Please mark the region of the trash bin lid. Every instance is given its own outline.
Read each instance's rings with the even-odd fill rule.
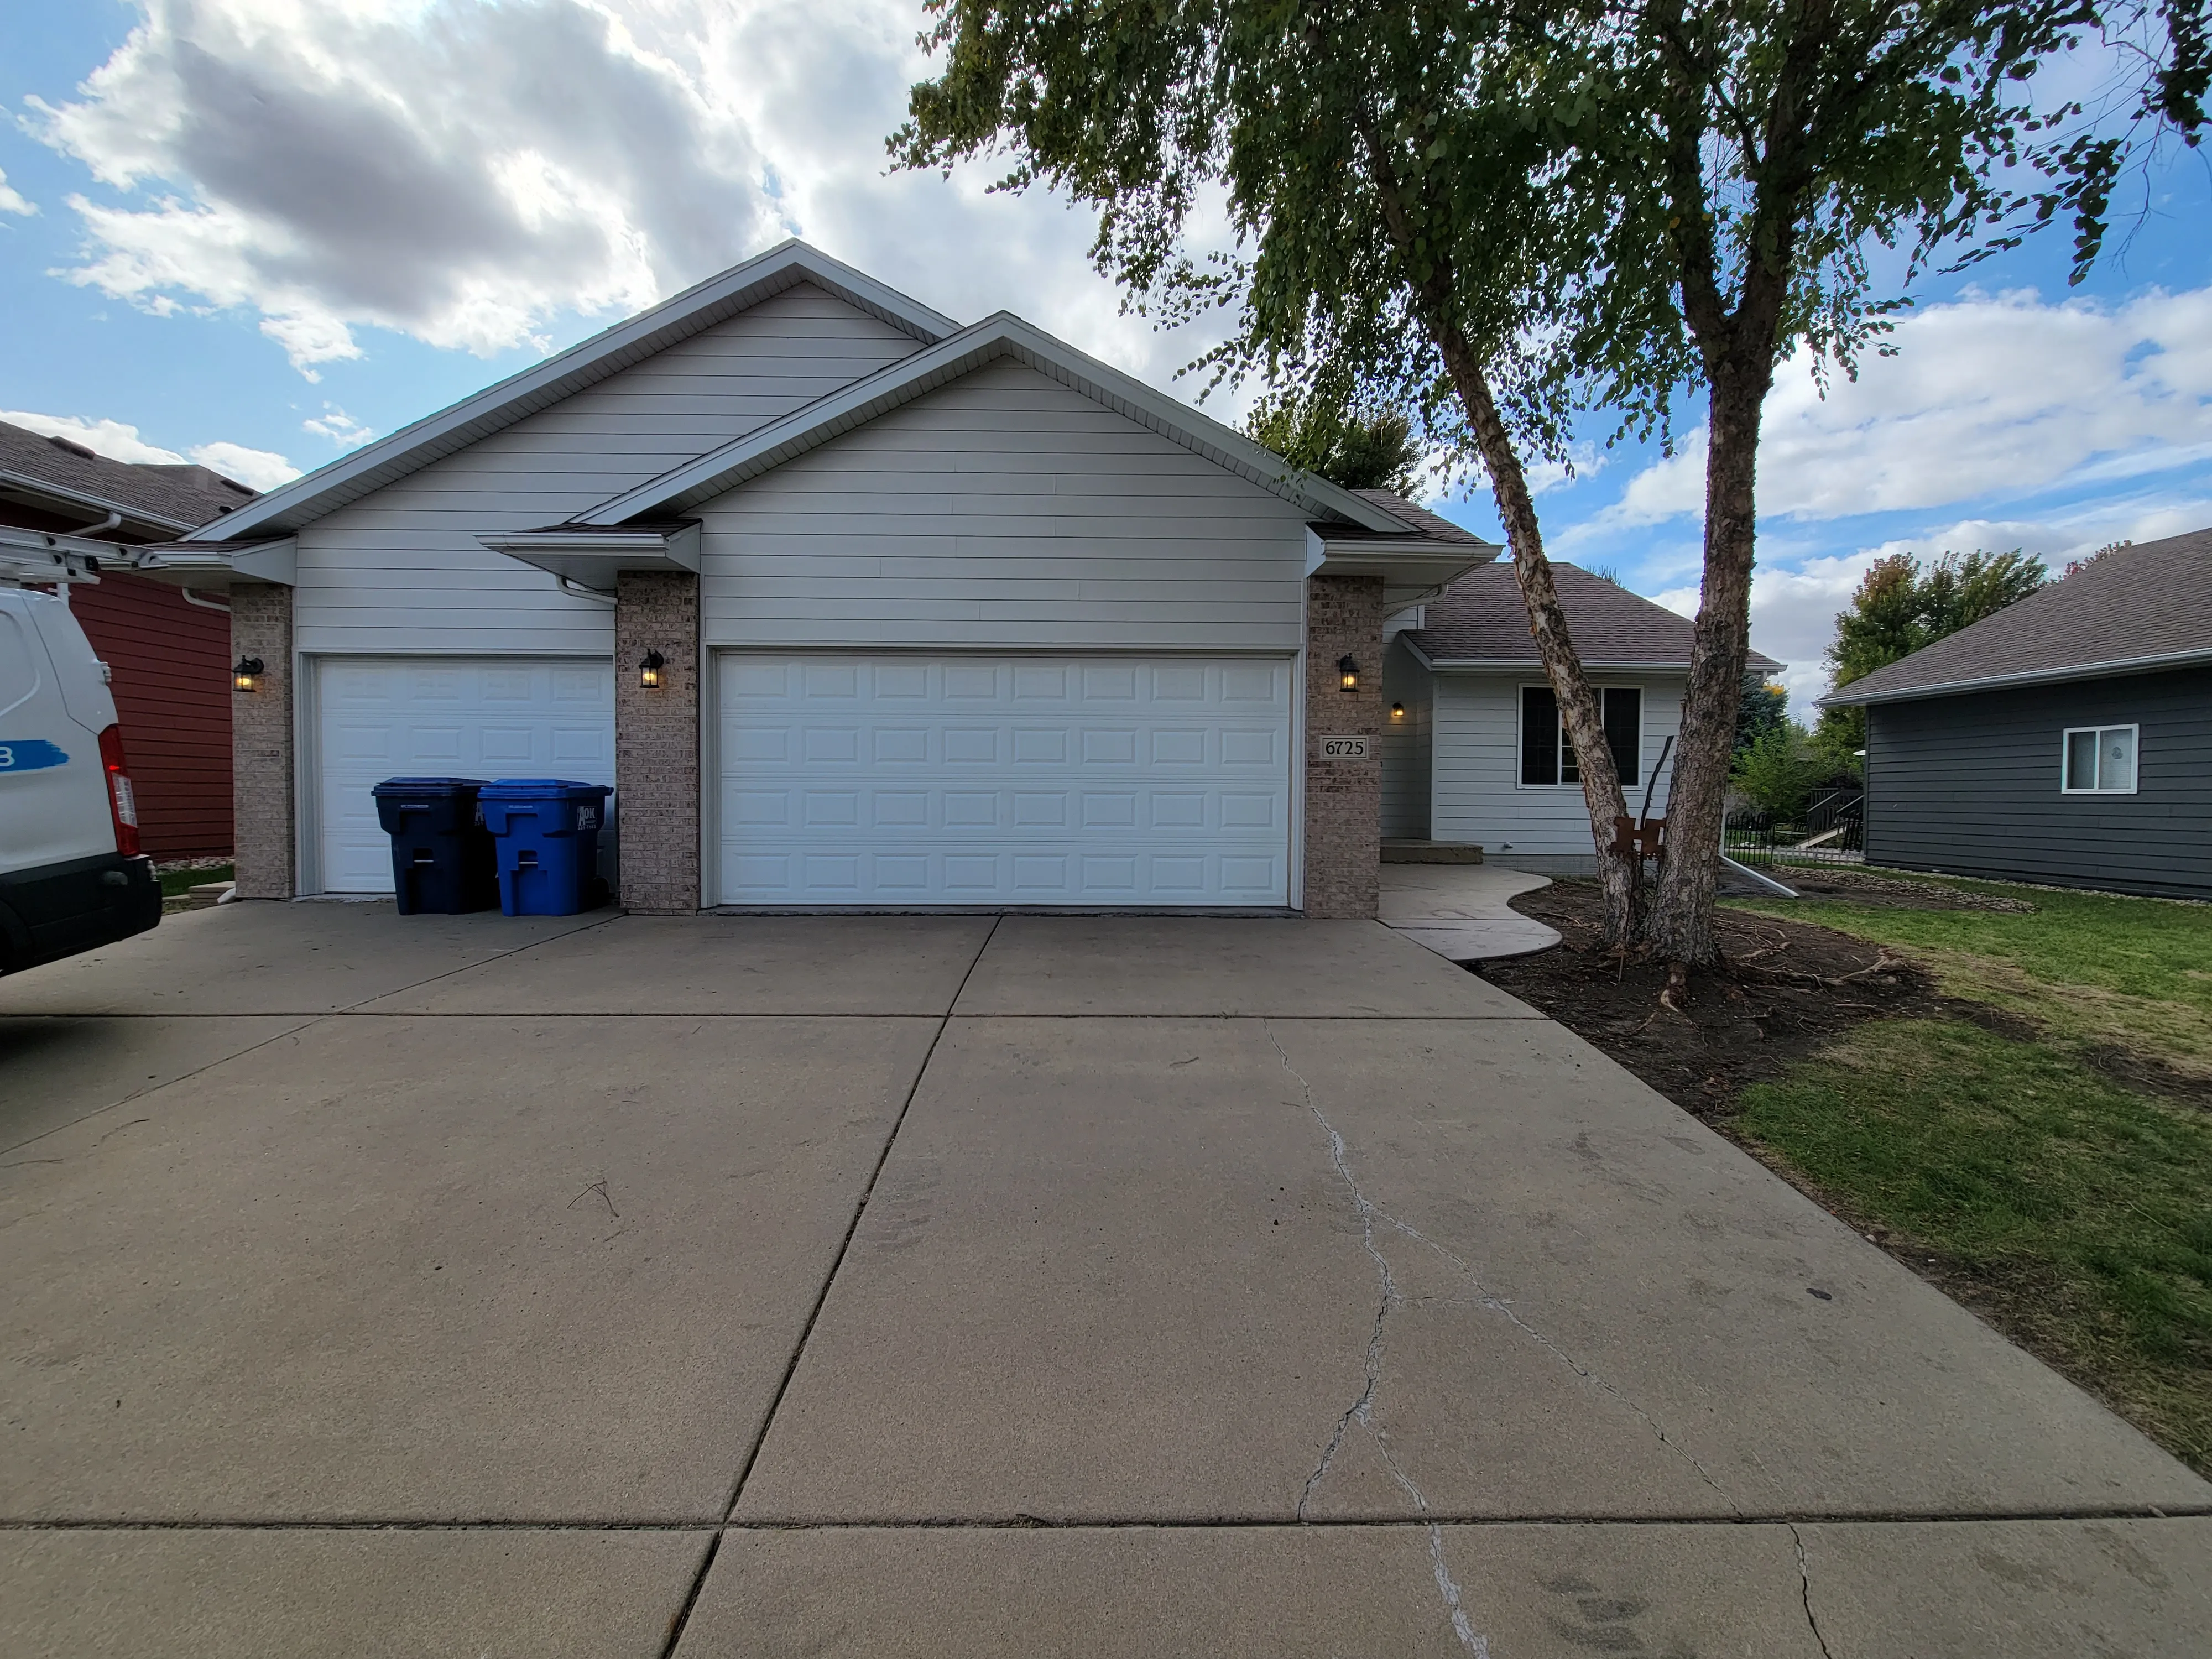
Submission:
[[[482,787],[479,797],[501,799],[596,800],[612,793],[611,787],[556,779],[501,779]]]
[[[484,787],[482,780],[454,777],[393,777],[373,786],[371,791],[373,797],[398,794],[441,796],[481,790]]]

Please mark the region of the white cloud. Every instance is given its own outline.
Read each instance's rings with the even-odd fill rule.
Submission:
[[[88,233],[88,254],[69,276],[149,308],[242,307],[311,380],[321,365],[362,356],[361,328],[395,329],[436,346],[484,353],[543,343],[561,316],[630,312],[793,234],[964,318],[1005,306],[1159,381],[1204,346],[1158,337],[1088,265],[1092,218],[1044,195],[1019,199],[988,193],[988,164],[940,177],[888,173],[884,137],[903,118],[908,85],[927,73],[912,0],[143,0],[144,18],[114,55],[58,106],[33,101],[39,131],[107,188],[70,199]]]
[[[27,216],[35,215],[39,209],[7,184],[7,176],[4,170],[0,170],[0,211]]]
[[[301,470],[280,453],[252,448],[225,441],[195,447],[189,452],[191,460],[257,490],[268,490],[301,476]]]
[[[2116,308],[2086,300],[2045,305],[2031,293],[1972,296],[1906,316],[1897,330],[1898,357],[1868,360],[1856,382],[1835,380],[1822,400],[1803,355],[1784,368],[1767,401],[1759,464],[1760,514],[1813,520],[1944,504],[2175,469],[2202,459],[2212,444],[2212,287],[2174,294],[2154,291]],[[1605,519],[1613,525],[1653,523],[1702,512],[1706,434],[1699,428],[1675,456],[1657,461],[1634,477]]]
[[[0,410],[0,421],[47,436],[64,437],[112,460],[149,465],[200,464],[256,489],[265,489],[299,476],[301,471],[283,455],[223,441],[194,446],[181,453],[153,444],[142,437],[137,427],[110,419],[53,416],[31,411]]]
[[[324,415],[306,419],[301,423],[304,430],[325,437],[343,448],[350,449],[369,441],[377,435],[374,430],[357,422],[336,405],[325,404]]]

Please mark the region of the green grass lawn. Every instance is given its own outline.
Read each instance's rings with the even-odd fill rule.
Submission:
[[[227,864],[214,867],[169,870],[157,872],[164,898],[181,897],[194,886],[212,882],[228,882],[234,878],[234,867]]]
[[[1928,878],[1932,882],[2027,899],[2033,914],[1883,908],[1838,899],[1746,902],[1741,908],[1855,934],[1928,965],[1949,996],[1998,1008],[2027,1024],[2011,1036],[1960,1019],[1883,1020],[1866,1026],[1742,1096],[1734,1132],[1773,1157],[1862,1226],[1887,1231],[1889,1248],[1962,1296],[2019,1342],[2075,1378],[2201,1472],[2212,1473],[2212,1110],[2187,1085],[2212,1078],[2212,907]],[[2092,1063],[2117,1048],[2174,1078],[2175,1098],[2136,1090]]]
[[[2026,898],[2037,907],[2033,914],[1918,910],[1862,905],[1838,900],[1747,901],[1739,907],[1790,920],[1814,922],[1893,947],[1929,965],[1950,994],[1993,1006],[2031,1019],[2060,1042],[2124,1047],[2191,1076],[2212,1079],[2212,906],[1922,877],[1930,883]]]
[[[2057,1047],[1999,1036],[1962,1021],[1881,1021],[1742,1097],[1737,1132],[1778,1154],[1855,1220],[1888,1230],[1900,1255],[1931,1254],[1988,1286],[1997,1322],[2022,1343],[2068,1371],[2199,1470],[2212,1473],[2212,1112],[2142,1095],[2087,1072]]]

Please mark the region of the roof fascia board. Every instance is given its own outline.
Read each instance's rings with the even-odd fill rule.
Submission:
[[[1410,526],[1353,493],[1297,471],[1262,447],[1003,312],[738,440],[577,516],[578,525],[609,526],[657,512],[684,512],[994,361],[1010,357],[1281,497],[1382,533],[1408,534]]]
[[[221,588],[235,578],[290,586],[296,585],[296,538],[264,538],[235,548],[202,541],[159,544],[134,550],[133,572],[158,580],[183,581],[195,586]]]
[[[147,509],[129,505],[32,475],[0,470],[0,487],[40,495],[72,507],[101,514],[113,514],[125,521],[148,526],[178,534],[191,528],[191,523]]]
[[[2121,677],[2212,663],[2212,648],[2201,647],[2182,652],[1937,684],[1862,696],[1852,696],[1854,688],[1846,687],[1818,701],[1818,706],[1843,705],[1863,706],[2089,679]]]
[[[929,346],[958,331],[957,323],[802,243],[789,240],[533,366],[368,445],[199,528],[209,539],[231,539],[253,532],[291,531],[613,374],[802,282],[812,283]]]

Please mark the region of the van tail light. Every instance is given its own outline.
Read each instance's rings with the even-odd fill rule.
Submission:
[[[100,733],[99,748],[106,778],[118,854],[127,858],[140,856],[140,837],[134,793],[125,760],[119,726],[111,725]]]

